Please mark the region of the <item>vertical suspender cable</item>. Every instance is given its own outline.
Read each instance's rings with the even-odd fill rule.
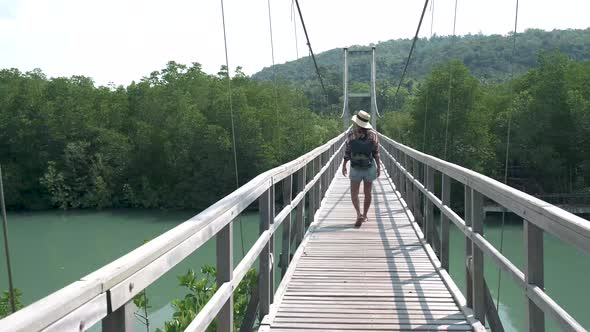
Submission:
[[[5,255],[7,267],[9,287],[10,302],[12,313],[16,312],[15,297],[13,285],[11,267],[8,240],[7,219],[5,205],[3,188],[2,175],[2,170],[0,164],[0,200],[2,216],[3,234],[4,239]]]
[[[297,26],[296,23],[294,8],[295,4],[294,5],[294,0],[292,0],[291,3],[291,20],[293,21],[294,31],[295,45],[296,53],[296,57],[297,61],[299,59],[298,48]]]
[[[452,66],[452,58],[449,64],[449,80],[448,99],[445,130],[444,154],[443,160],[447,160],[448,137],[448,132],[450,116],[451,101],[452,95],[452,83],[453,79]],[[457,6],[458,0],[455,0],[454,18],[453,31],[452,41],[451,50],[455,43],[456,22],[457,10]]]
[[[225,56],[227,73],[228,87],[228,98],[230,111],[231,127],[232,132],[233,152],[234,161],[235,179],[236,188],[239,188],[239,181],[237,159],[237,152],[235,135],[235,131],[233,111],[232,93],[229,62],[228,57],[227,40],[225,23],[224,6],[223,0],[220,0],[221,2],[222,19],[223,27],[224,40]],[[242,220],[239,220],[241,242],[242,256],[245,256],[244,241]]]
[[[424,115],[424,122],[423,141],[423,145],[422,152],[426,153],[426,135],[427,123],[428,105],[430,93],[430,90],[428,86],[426,86],[426,99]],[[433,30],[434,12],[434,0],[432,0],[431,5],[431,16],[430,37],[430,43],[432,43]],[[431,52],[431,65],[434,59],[434,54],[435,53]]]
[[[504,171],[504,184],[507,184],[508,165],[509,159],[510,138],[511,132],[511,125],[512,111],[509,109],[508,116],[507,132],[506,145],[505,164]],[[514,62],[516,47],[516,38],[518,18],[519,2],[520,1],[516,0],[515,19],[513,35],[513,44],[511,62],[511,81],[510,83],[512,87],[514,76]],[[504,252],[503,251],[504,235],[505,217],[506,211],[505,207],[502,211],[502,222],[501,226],[500,247],[500,253]],[[498,278],[497,299],[496,304],[497,310],[499,310],[500,304],[501,279],[502,273],[501,269],[499,267],[498,274]],[[511,87],[511,89],[511,95],[513,92]]]
[[[297,26],[295,10],[295,5],[294,0],[292,0],[291,3],[291,20],[293,21],[294,33],[295,44],[296,54],[296,59],[299,60],[298,45]],[[302,141],[303,153],[307,152],[306,148],[305,135],[305,130],[303,130],[302,133]],[[303,110],[303,100],[302,96],[299,96],[299,102],[301,110]],[[306,117],[302,117],[305,125],[305,121]],[[308,127],[304,125],[304,128]]]
[[[279,161],[281,161],[280,141],[279,132],[279,122],[278,105],[277,86],[276,73],[274,52],[273,31],[272,26],[271,11],[270,0],[267,0],[270,37],[271,50],[272,64],[273,82],[273,86],[275,105],[275,119],[276,123],[275,128],[275,141],[277,150],[276,150],[279,157]]]

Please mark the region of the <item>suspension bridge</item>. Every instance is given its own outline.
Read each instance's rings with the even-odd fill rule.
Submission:
[[[590,222],[553,205],[471,170],[417,151],[379,133],[382,173],[374,185],[373,202],[366,222],[359,228],[354,227],[356,217],[350,198],[350,182],[341,172],[346,135],[345,131],[326,143],[292,161],[262,173],[196,216],[103,267],[0,321],[0,332],[63,331],[84,331],[99,324],[103,331],[133,331],[135,306],[132,299],[209,240],[216,239],[217,291],[184,331],[205,331],[215,319],[218,331],[234,331],[233,294],[249,269],[258,267],[258,285],[249,297],[248,308],[239,331],[370,331],[486,331],[486,325],[493,331],[505,331],[484,275],[484,261],[489,260],[521,288],[526,308],[527,331],[544,332],[547,319],[554,320],[563,331],[587,331],[544,290],[543,235],[547,233],[586,254],[590,254]],[[523,219],[524,268],[520,269],[484,237],[485,199],[493,201],[504,211],[510,211]],[[234,262],[233,228],[240,214],[252,204],[259,209],[259,237],[240,262]],[[348,50],[344,49],[344,128],[348,128],[349,98],[370,98],[371,122],[375,128],[379,117],[375,93],[376,69],[374,49],[358,52],[372,56],[370,91],[353,94],[348,92]],[[449,238],[451,223],[458,228],[466,243],[464,253],[467,258],[463,266],[466,291],[462,293],[449,273]],[[462,196],[452,198],[462,206],[461,213],[452,209],[451,187],[462,189]],[[283,241],[280,249],[275,244],[279,235]],[[315,58],[301,17],[314,63]],[[424,15],[423,10],[416,38]]]
[[[0,321],[0,331],[83,331],[98,323],[104,331],[133,331],[134,297],[210,239],[216,238],[218,290],[185,331],[204,331],[215,318],[219,331],[233,331],[232,294],[248,270],[258,261],[259,282],[256,294],[250,297],[253,315],[243,321],[253,324],[258,313],[259,331],[432,331],[436,330],[485,331],[484,321],[496,332],[503,329],[484,277],[484,260],[490,260],[518,285],[526,302],[528,331],[543,331],[546,319],[554,319],[565,332],[586,330],[544,291],[543,234],[548,233],[585,253],[590,253],[590,226],[586,220],[473,171],[422,153],[380,134],[383,173],[376,182],[369,220],[358,229],[354,227],[355,215],[351,206],[348,180],[340,173],[345,137],[344,133],[297,159],[261,174],[201,213],[113,262]],[[524,219],[525,269],[521,270],[491,244],[483,235],[484,197],[488,197]],[[254,202],[260,209],[260,237],[240,262],[234,265],[232,228],[238,215]],[[465,238],[467,294],[463,295],[449,275],[449,223],[457,226]],[[451,209],[450,187],[454,185],[464,187],[464,216]],[[275,248],[275,238],[282,236],[282,248]],[[281,269],[282,281],[275,280],[275,269]],[[240,331],[251,331],[253,325],[243,325]],[[436,181],[442,184],[440,192],[434,190]]]

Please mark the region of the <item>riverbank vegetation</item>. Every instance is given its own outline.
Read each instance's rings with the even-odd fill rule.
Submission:
[[[217,75],[207,75],[196,62],[190,66],[169,62],[166,67],[128,86],[96,86],[89,77],[49,78],[39,70],[24,73],[14,69],[0,70],[0,162],[3,168],[6,200],[9,208],[16,209],[137,207],[142,208],[203,209],[235,189],[230,106],[228,101],[227,74],[224,67]],[[240,185],[267,169],[295,158],[338,134],[341,122],[311,112],[302,93],[279,81],[276,88],[269,82],[254,81],[243,74],[238,67],[231,79],[234,117]]]
[[[376,43],[377,102],[382,118],[377,121],[378,130],[395,139],[422,151],[478,171],[502,181],[504,176],[508,127],[510,121],[510,145],[508,156],[508,185],[542,197],[573,195],[579,200],[587,203],[590,193],[590,28],[582,30],[573,29],[546,31],[531,28],[517,35],[514,59],[512,55],[514,42],[512,34],[498,35],[435,36],[418,40],[407,74],[398,92],[399,79],[412,43],[411,39],[398,39]],[[318,55],[317,59],[328,94],[324,96],[318,81],[308,69],[312,60],[305,58],[275,66],[274,71],[304,91],[308,99],[324,114],[340,115],[342,105],[342,49],[334,49]],[[349,55],[349,92],[369,92],[370,55]],[[368,109],[369,105],[354,99],[350,101],[350,110]],[[266,68],[252,77],[261,80],[270,80],[271,68]],[[355,46],[349,49],[367,49],[371,46]],[[449,84],[452,80],[451,99],[449,103]]]
[[[508,179],[511,186],[530,193],[542,195],[550,193],[590,193],[590,61],[574,61],[559,52],[550,52],[539,55],[537,67],[514,79],[500,84],[482,84],[460,60],[439,64],[408,98],[401,111],[385,113],[381,128],[385,134],[427,153],[475,170],[499,179],[503,179],[509,126],[510,130],[510,142],[508,154]],[[449,88],[452,74],[451,99],[449,103]]]
[[[9,291],[0,291],[0,319],[9,315],[12,313],[11,300],[11,296]],[[17,310],[22,309],[23,305],[21,301],[22,293],[20,289],[16,288],[14,290],[14,295],[15,309]]]

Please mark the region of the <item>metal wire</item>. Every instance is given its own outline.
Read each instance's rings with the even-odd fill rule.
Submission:
[[[301,10],[299,5],[298,0],[295,0],[301,22],[303,27],[307,42],[308,47],[315,66],[316,72],[320,82],[324,95],[326,96],[328,95],[324,86],[323,80],[318,67],[317,62],[315,58],[309,38],[308,34],[304,21]]]
[[[512,112],[510,110],[508,113],[507,137],[506,142],[505,168],[504,169],[504,184],[507,184],[507,182],[510,141]],[[519,1],[516,0],[515,19],[514,29],[513,34],[513,45],[511,61],[511,82],[514,78],[514,62],[516,47],[516,36],[518,20]],[[504,236],[505,222],[505,217],[506,211],[505,207],[502,211],[501,236],[500,237],[500,253],[503,253]],[[498,270],[498,275],[497,298],[496,303],[497,311],[499,311],[500,305],[501,282],[502,272],[501,267]]]
[[[453,79],[452,64],[452,60],[449,64],[449,80],[448,99],[447,110],[445,130],[444,154],[443,160],[447,160],[448,137],[448,132],[450,116],[450,111],[452,95],[452,83]],[[453,33],[451,49],[453,48],[455,42],[456,26],[457,6],[458,0],[455,0],[454,20],[453,29]]]
[[[228,98],[230,111],[231,125],[232,134],[233,152],[234,161],[235,179],[236,188],[239,188],[239,180],[237,158],[237,151],[235,135],[235,131],[233,109],[232,95],[231,80],[229,70],[230,70],[228,57],[227,40],[225,21],[224,9],[224,5],[223,0],[221,0],[221,5],[223,28],[224,41],[225,55],[227,74],[228,88]],[[242,256],[245,256],[244,240],[243,231],[242,219],[238,215],[238,222],[240,230]]]
[[[2,218],[3,232],[5,252],[5,256],[6,260],[8,277],[9,286],[10,302],[12,313],[16,312],[15,296],[14,292],[13,281],[12,277],[11,264],[9,250],[8,237],[7,220],[3,188],[2,171],[1,164],[0,167],[0,199]]]
[[[422,151],[426,154],[426,135],[427,123],[428,105],[430,93],[430,90],[427,84],[426,89],[426,99],[424,115],[424,121],[423,142],[423,147]],[[431,15],[430,36],[430,41],[432,42],[433,31],[434,13],[434,0],[431,3]],[[431,53],[431,60],[433,60],[434,56],[432,52]]]
[[[267,0],[268,12],[269,25],[270,37],[271,51],[272,63],[273,83],[273,87],[275,106],[275,122],[276,122],[274,130],[275,130],[275,141],[277,145],[277,153],[279,156],[279,161],[281,161],[280,154],[281,149],[279,129],[279,120],[278,103],[277,86],[276,73],[274,52],[273,31],[272,24],[271,11],[270,0]]]
[[[398,94],[409,64],[414,49],[423,20],[427,7],[429,0],[426,0],[424,4],[424,5],[418,25],[409,54],[405,64],[405,66],[401,76],[400,81],[397,88],[396,93],[394,97],[394,100],[398,100],[397,99]]]

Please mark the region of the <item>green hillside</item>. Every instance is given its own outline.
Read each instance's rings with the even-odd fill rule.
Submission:
[[[432,69],[433,64],[447,61],[453,58],[461,58],[469,70],[482,81],[496,82],[505,80],[509,75],[512,50],[512,39],[510,35],[466,35],[453,38],[435,36],[431,39],[420,39],[417,43],[408,77],[416,79],[424,78]],[[590,59],[590,28],[583,30],[563,30],[545,31],[537,29],[530,29],[518,34],[515,64],[515,73],[523,73],[536,65],[538,53],[556,49],[573,60],[581,60]],[[396,39],[375,44],[377,52],[377,78],[381,80],[398,81],[412,43],[412,39]],[[301,82],[317,79],[309,56],[298,60],[275,66],[277,75],[288,81]],[[343,60],[342,49],[333,49],[317,55],[317,61],[326,78],[332,84],[341,84]],[[350,75],[354,80],[369,81],[370,63],[368,57],[356,56],[350,59]],[[272,79],[272,68],[268,67],[253,75],[253,79],[268,80]],[[368,48],[373,45],[354,45],[350,49]],[[336,78],[338,82],[331,82]]]

